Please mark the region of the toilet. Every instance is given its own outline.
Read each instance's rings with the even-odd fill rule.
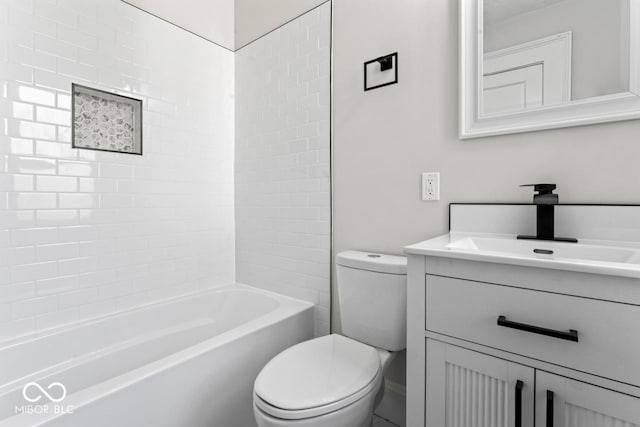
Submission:
[[[336,256],[337,285],[343,335],[334,334],[317,338],[292,346],[279,354],[266,364],[255,380],[253,397],[254,416],[259,427],[371,427],[373,413],[384,395],[384,372],[397,353],[406,348],[406,275],[407,265],[405,257],[345,250]]]

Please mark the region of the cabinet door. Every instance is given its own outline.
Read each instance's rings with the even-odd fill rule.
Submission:
[[[483,354],[433,340],[426,339],[426,427],[533,427],[534,381],[534,369]]]
[[[536,427],[640,427],[640,399],[610,390],[541,371],[536,371]]]

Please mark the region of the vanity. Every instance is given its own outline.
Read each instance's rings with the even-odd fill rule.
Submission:
[[[464,426],[491,427],[640,427],[640,206],[580,205],[556,205],[555,210],[555,234],[577,239],[577,243],[530,239],[517,239],[517,235],[536,235],[536,206],[521,204],[450,204],[450,233],[405,248],[408,258],[407,425],[435,427]]]

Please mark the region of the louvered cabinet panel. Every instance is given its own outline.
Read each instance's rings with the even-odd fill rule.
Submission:
[[[534,369],[434,340],[426,339],[426,348],[426,427],[533,427],[534,375]]]
[[[470,368],[446,362],[446,423],[447,427],[483,426],[508,427],[509,404],[508,399],[508,382],[481,373]]]
[[[542,371],[536,371],[536,427],[640,427],[640,399],[635,397]]]

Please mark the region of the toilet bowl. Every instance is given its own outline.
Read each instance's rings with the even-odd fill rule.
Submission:
[[[352,251],[347,251],[337,255],[338,289],[345,336],[334,334],[313,339],[293,346],[277,355],[262,370],[254,383],[254,416],[259,427],[313,427],[320,426],[343,427],[367,427],[371,425],[373,412],[382,399],[384,392],[384,372],[396,354],[406,347],[406,258]]]
[[[382,351],[340,335],[330,335],[301,343],[282,352],[267,364],[255,382],[254,391],[254,414],[259,427],[286,426],[337,426],[352,427],[369,426],[374,408],[382,397],[384,382],[384,367],[391,359],[391,353]]]

